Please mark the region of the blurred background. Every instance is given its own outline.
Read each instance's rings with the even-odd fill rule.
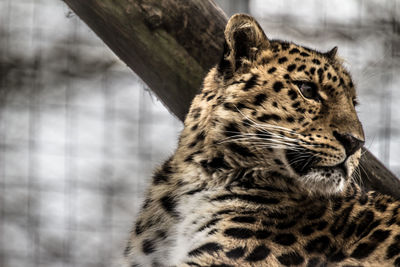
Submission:
[[[117,266],[131,226],[140,206],[153,169],[173,153],[182,124],[168,112],[140,79],[117,58],[93,32],[72,13],[62,1],[46,0],[0,0],[0,267],[41,266]],[[258,19],[269,38],[286,39],[324,51],[339,45],[339,53],[352,73],[358,88],[360,104],[358,109],[367,137],[366,147],[397,175],[400,173],[400,119],[400,75],[400,0],[332,0],[328,1],[260,0],[216,0],[228,15],[238,12],[250,13]]]

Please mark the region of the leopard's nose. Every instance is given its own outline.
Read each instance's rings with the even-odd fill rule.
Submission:
[[[359,149],[364,145],[365,141],[357,138],[352,135],[347,133],[343,134],[336,131],[334,131],[333,134],[338,141],[342,144],[345,149],[345,150],[347,157],[351,156],[352,155]]]

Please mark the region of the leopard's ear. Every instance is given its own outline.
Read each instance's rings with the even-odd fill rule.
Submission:
[[[338,47],[336,46],[332,48],[332,49],[325,53],[325,56],[329,59],[331,60],[335,59],[338,49]]]
[[[225,68],[229,66],[233,72],[239,70],[244,63],[253,61],[258,53],[264,49],[268,48],[270,44],[268,39],[260,26],[254,18],[245,14],[234,14],[229,20],[225,29],[225,41],[223,58],[220,64],[224,65],[219,67]]]

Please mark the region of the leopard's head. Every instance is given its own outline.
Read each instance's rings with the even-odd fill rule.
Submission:
[[[333,193],[341,192],[350,179],[358,164],[364,142],[364,132],[355,110],[356,100],[356,92],[351,78],[336,55],[336,48],[324,53],[291,43],[278,40],[269,40],[257,22],[250,16],[238,13],[230,19],[225,30],[224,55],[219,63],[205,78],[203,91],[195,99],[185,123],[182,142],[191,151],[188,155],[193,159],[199,151],[209,150],[214,152],[211,158],[203,159],[203,165],[222,169],[229,166],[264,168],[296,179],[312,192]]]

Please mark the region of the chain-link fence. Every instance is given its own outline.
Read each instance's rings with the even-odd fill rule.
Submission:
[[[146,88],[139,78],[114,56],[104,44],[61,1],[47,0],[0,0],[0,267],[36,266],[117,266],[131,225],[140,205],[154,167],[173,153],[181,125]],[[335,45],[339,45],[339,55],[346,59],[360,92],[360,116],[367,134],[367,146],[396,173],[400,174],[399,156],[395,153],[399,149],[400,92],[395,88],[399,85],[400,29],[399,25],[400,1],[389,0],[281,1],[223,1],[218,1],[229,14],[237,12],[250,12],[258,18],[270,38],[281,38],[327,50]]]

